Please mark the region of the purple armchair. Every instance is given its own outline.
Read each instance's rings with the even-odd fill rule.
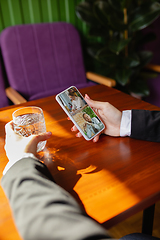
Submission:
[[[25,99],[16,91],[11,87],[7,87],[8,85],[6,76],[5,69],[2,59],[2,57],[0,54],[0,108],[8,106],[12,104],[12,103],[17,104],[24,102],[26,102],[26,99]],[[10,100],[12,101],[9,101]]]
[[[79,35],[76,29],[70,24],[62,22],[56,23],[44,23],[38,24],[20,25],[9,27],[2,31],[0,41],[0,45],[3,59],[9,84],[12,88],[20,93],[28,101],[56,94],[69,86],[74,85],[78,88],[80,88],[93,85],[94,83],[90,81],[87,81],[84,65]],[[102,83],[108,86],[115,86],[115,81],[92,73],[87,73],[87,78],[97,82]]]
[[[2,62],[0,58],[0,108],[5,107],[9,105],[9,101],[6,95],[5,90],[5,79],[3,71]]]

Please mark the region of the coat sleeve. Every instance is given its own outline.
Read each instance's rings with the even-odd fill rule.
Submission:
[[[67,192],[55,183],[47,168],[43,163],[31,158],[26,158],[19,161],[12,166],[2,178],[1,184],[9,200],[15,222],[20,234],[24,240],[38,240],[59,239],[63,240],[98,239],[107,239],[108,237],[106,230],[102,228],[99,224],[88,216],[81,208],[72,196]]]
[[[130,137],[143,140],[158,142],[160,142],[160,111],[139,110],[138,110],[132,110],[131,129],[131,135]]]

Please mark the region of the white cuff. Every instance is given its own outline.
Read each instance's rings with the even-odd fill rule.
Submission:
[[[120,128],[120,135],[121,137],[130,136],[131,134],[131,110],[127,110],[122,112],[122,116]]]
[[[36,158],[34,154],[30,153],[24,153],[22,156],[22,158],[17,160],[18,161],[14,162],[9,161],[5,167],[3,171],[3,175],[5,175],[8,170],[17,162],[23,158],[30,158],[28,157],[33,158],[37,160],[38,160],[40,159]]]

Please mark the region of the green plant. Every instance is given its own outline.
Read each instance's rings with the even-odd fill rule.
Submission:
[[[142,30],[151,24],[160,14],[160,2],[153,0],[86,0],[80,3],[76,7],[76,13],[79,18],[86,23],[88,27],[87,46],[87,51],[96,61],[96,66],[100,67],[99,73],[115,79],[119,88],[129,93],[133,92],[143,96],[149,95],[149,90],[146,81],[146,76],[151,77],[149,73],[146,74],[144,68],[150,61],[152,57],[152,52],[147,51],[143,51],[143,46],[146,42],[154,39],[155,37],[154,33],[144,34]],[[91,64],[91,57],[89,61]]]

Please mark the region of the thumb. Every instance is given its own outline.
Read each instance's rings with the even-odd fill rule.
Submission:
[[[33,136],[35,135],[32,135],[33,139],[32,138],[33,143],[37,144],[41,141],[44,141],[50,138],[52,134],[51,132],[44,132],[46,133],[42,133],[38,135]]]
[[[25,152],[28,153],[33,153],[35,155],[37,150],[37,146],[40,141],[45,141],[51,137],[52,133],[50,132],[44,132],[46,133],[42,133],[38,135],[32,135],[25,139],[28,140],[28,144],[26,145]]]
[[[103,103],[104,102],[96,101],[95,101],[89,98],[87,94],[85,96],[85,100],[88,104],[90,107],[97,109],[102,109]]]

